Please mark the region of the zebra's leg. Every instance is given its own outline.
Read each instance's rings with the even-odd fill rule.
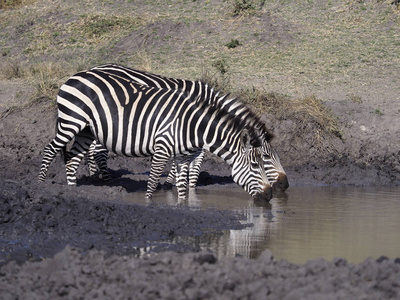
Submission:
[[[66,122],[58,117],[56,125],[56,135],[54,139],[44,148],[42,161],[38,178],[39,182],[43,182],[47,175],[49,166],[54,159],[56,155],[59,151],[63,150],[65,155],[65,149],[67,145],[81,129],[80,124],[76,123],[72,125],[70,122]]]
[[[199,153],[191,162],[189,168],[189,187],[191,188],[195,188],[198,180],[202,163],[205,154],[205,150],[202,149]]]
[[[185,158],[180,158],[175,160],[177,172],[176,173],[176,185],[178,194],[178,198],[181,199],[186,197],[187,191],[188,179],[189,163],[191,159],[187,157]]]
[[[71,150],[68,154],[66,158],[66,169],[67,181],[68,185],[76,185],[76,172],[79,165],[84,156],[93,142],[94,141],[94,137],[91,133],[89,128],[86,128],[76,136],[74,143]]]
[[[95,159],[95,155],[96,147],[97,146],[96,141],[93,141],[88,150],[88,152],[87,161],[89,169],[89,174],[90,176],[94,176],[95,175],[97,171],[97,167]]]
[[[168,161],[170,157],[170,154],[166,151],[159,149],[154,154],[152,158],[151,168],[147,186],[146,198],[151,198],[153,193],[156,189],[163,170]]]
[[[111,180],[111,176],[107,165],[108,157],[108,150],[102,146],[99,142],[95,142],[96,144],[94,155],[94,158],[96,163],[99,168],[102,179],[106,181],[110,181]]]
[[[78,153],[72,154],[71,152],[71,156],[70,158],[67,162],[66,165],[66,169],[67,181],[68,185],[76,185],[76,172],[79,165],[81,161],[85,154],[85,152],[81,152],[83,153]]]
[[[174,160],[172,163],[171,169],[164,184],[164,185],[168,186],[172,186],[175,182],[176,174],[176,165]]]
[[[57,145],[55,141],[56,140],[52,140],[44,149],[43,157],[41,167],[40,166],[39,179],[38,177],[39,182],[43,182],[45,179],[47,175],[49,166],[55,157],[58,151],[60,151],[62,147],[58,146]]]

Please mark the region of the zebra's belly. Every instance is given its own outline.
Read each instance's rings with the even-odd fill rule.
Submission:
[[[154,155],[155,152],[153,148],[148,148],[150,149],[139,147],[114,147],[111,145],[106,145],[106,147],[105,147],[108,151],[113,153],[117,155],[131,157],[146,157]]]
[[[154,155],[155,151],[155,146],[156,142],[154,136],[150,134],[144,132],[138,131],[134,131],[135,134],[125,128],[122,130],[118,131],[114,134],[109,134],[106,138],[104,135],[102,136],[94,130],[95,139],[105,148],[110,152],[120,156],[135,157],[146,157]]]

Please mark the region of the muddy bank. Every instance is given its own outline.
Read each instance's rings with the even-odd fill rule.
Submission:
[[[240,217],[229,212],[212,209],[193,210],[184,205],[149,204],[142,205],[120,200],[122,195],[138,195],[140,191],[130,192],[118,185],[113,186],[95,185],[95,180],[83,178],[79,187],[69,187],[54,180],[41,185],[26,177],[23,183],[9,179],[0,181],[1,214],[0,219],[0,299],[7,299],[192,299],[400,299],[400,258],[390,258],[368,259],[359,264],[351,264],[340,258],[330,261],[316,259],[300,265],[274,259],[270,250],[263,252],[258,259],[249,259],[241,257],[217,259],[214,253],[200,251],[200,247],[192,246],[210,232],[218,234],[223,229],[241,228]],[[192,242],[188,245],[182,237],[190,237]]]
[[[239,221],[239,217],[230,212],[212,209],[202,210],[193,210],[184,205],[174,206],[159,204],[140,205],[123,201],[117,199],[109,200],[112,196],[112,188],[98,188],[93,186],[81,187],[83,191],[74,195],[75,191],[69,187],[52,184],[45,185],[46,189],[27,187],[23,187],[19,183],[11,181],[0,182],[0,232],[1,236],[0,241],[1,249],[0,266],[12,260],[20,264],[27,261],[38,261],[50,258],[63,249],[68,245],[80,248],[84,252],[94,249],[103,251],[107,255],[130,255],[139,256],[145,253],[156,253],[169,250],[180,252],[199,251],[201,248],[176,240],[177,237],[187,237],[200,238],[206,232],[219,233],[222,229],[243,228]],[[102,198],[99,194],[90,196],[96,189],[104,192]]]
[[[166,252],[143,259],[135,258],[131,256],[106,256],[101,252],[94,250],[82,254],[79,250],[68,247],[53,258],[39,263],[31,263],[19,266],[14,262],[0,269],[0,291],[3,299],[29,298],[34,299],[204,299],[356,299],[398,299],[400,295],[400,259],[392,260],[382,257],[377,260],[366,260],[358,265],[349,264],[344,259],[336,259],[330,263],[320,258],[299,266],[283,261],[276,261],[270,251],[266,251],[256,260],[241,258],[217,260],[211,253],[197,253],[181,254]]]

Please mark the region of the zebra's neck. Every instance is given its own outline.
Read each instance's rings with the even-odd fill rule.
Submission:
[[[241,150],[241,142],[240,137],[245,126],[241,120],[230,115],[224,111],[208,105],[201,103],[201,105],[204,109],[203,114],[207,117],[201,118],[203,117],[198,118],[195,127],[195,132],[194,136],[198,138],[196,145],[197,147],[202,148],[220,157],[230,165],[232,165],[232,163]],[[256,139],[256,133],[250,130],[252,138]]]

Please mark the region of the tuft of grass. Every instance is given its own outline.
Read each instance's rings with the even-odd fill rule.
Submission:
[[[87,15],[82,15],[80,21],[74,24],[73,27],[74,31],[87,38],[92,39],[97,39],[110,36],[109,35],[115,34],[121,31],[129,29],[133,29],[143,21],[139,18],[128,17],[120,16],[107,15],[93,14],[89,14]],[[79,40],[79,36],[75,38]]]
[[[223,74],[219,72],[212,72],[208,69],[204,68],[203,69],[201,73],[201,77],[197,80],[199,80],[206,83],[210,86],[220,91],[225,94],[232,89],[231,88],[230,77],[224,73]]]
[[[0,115],[0,120],[15,112],[31,106],[36,103],[43,103],[43,109],[56,109],[56,99],[60,86],[66,79],[68,77],[77,72],[87,69],[87,63],[83,60],[80,61],[77,61],[71,64],[47,63],[43,63],[27,66],[16,62],[5,64],[10,67],[5,69],[8,73],[14,70],[18,70],[18,78],[23,78],[32,85],[34,91],[29,101],[22,104],[13,105]]]
[[[227,73],[228,71],[228,65],[225,59],[219,59],[212,63],[213,68],[214,67],[219,72],[223,75]]]
[[[235,0],[234,5],[233,12],[233,16],[238,16],[249,15],[254,14],[255,8],[255,7],[252,0]]]
[[[245,101],[250,103],[257,111],[262,111],[273,116],[278,120],[285,120],[289,119],[294,121],[296,125],[296,135],[303,138],[311,134],[313,141],[315,147],[320,150],[330,152],[334,151],[334,146],[326,146],[326,142],[335,137],[342,139],[342,135],[337,123],[337,119],[333,114],[329,108],[324,105],[323,101],[312,95],[298,99],[294,99],[290,97],[274,93],[264,93],[254,88],[241,91],[241,96]]]
[[[99,37],[110,32],[116,28],[123,26],[123,22],[121,18],[110,18],[105,16],[97,15],[89,15],[83,17],[82,23],[83,27],[82,29],[85,34],[89,37]]]
[[[60,85],[60,81],[63,76],[62,66],[58,64],[50,63],[38,65],[30,69],[30,77],[33,83],[35,89],[34,100],[39,100],[37,99],[46,100],[51,100],[55,101]]]
[[[376,109],[370,112],[371,113],[381,116],[385,114],[380,110],[380,109]]]
[[[350,96],[350,99],[352,102],[361,104],[363,102],[361,97],[353,94]]]
[[[0,0],[0,9],[11,9],[19,7],[22,3],[22,0]]]
[[[145,51],[141,50],[137,52],[135,56],[135,61],[133,65],[135,66],[135,68],[145,71],[150,72],[152,71],[152,63],[151,56]]]
[[[240,40],[234,39],[233,39],[228,43],[224,45],[230,49],[236,48],[237,47],[241,45],[243,45],[238,41]]]
[[[8,80],[17,78],[21,78],[25,75],[24,74],[23,68],[20,62],[16,61],[8,61],[0,65],[1,70],[2,68],[2,73],[0,74],[0,78],[3,78]]]

